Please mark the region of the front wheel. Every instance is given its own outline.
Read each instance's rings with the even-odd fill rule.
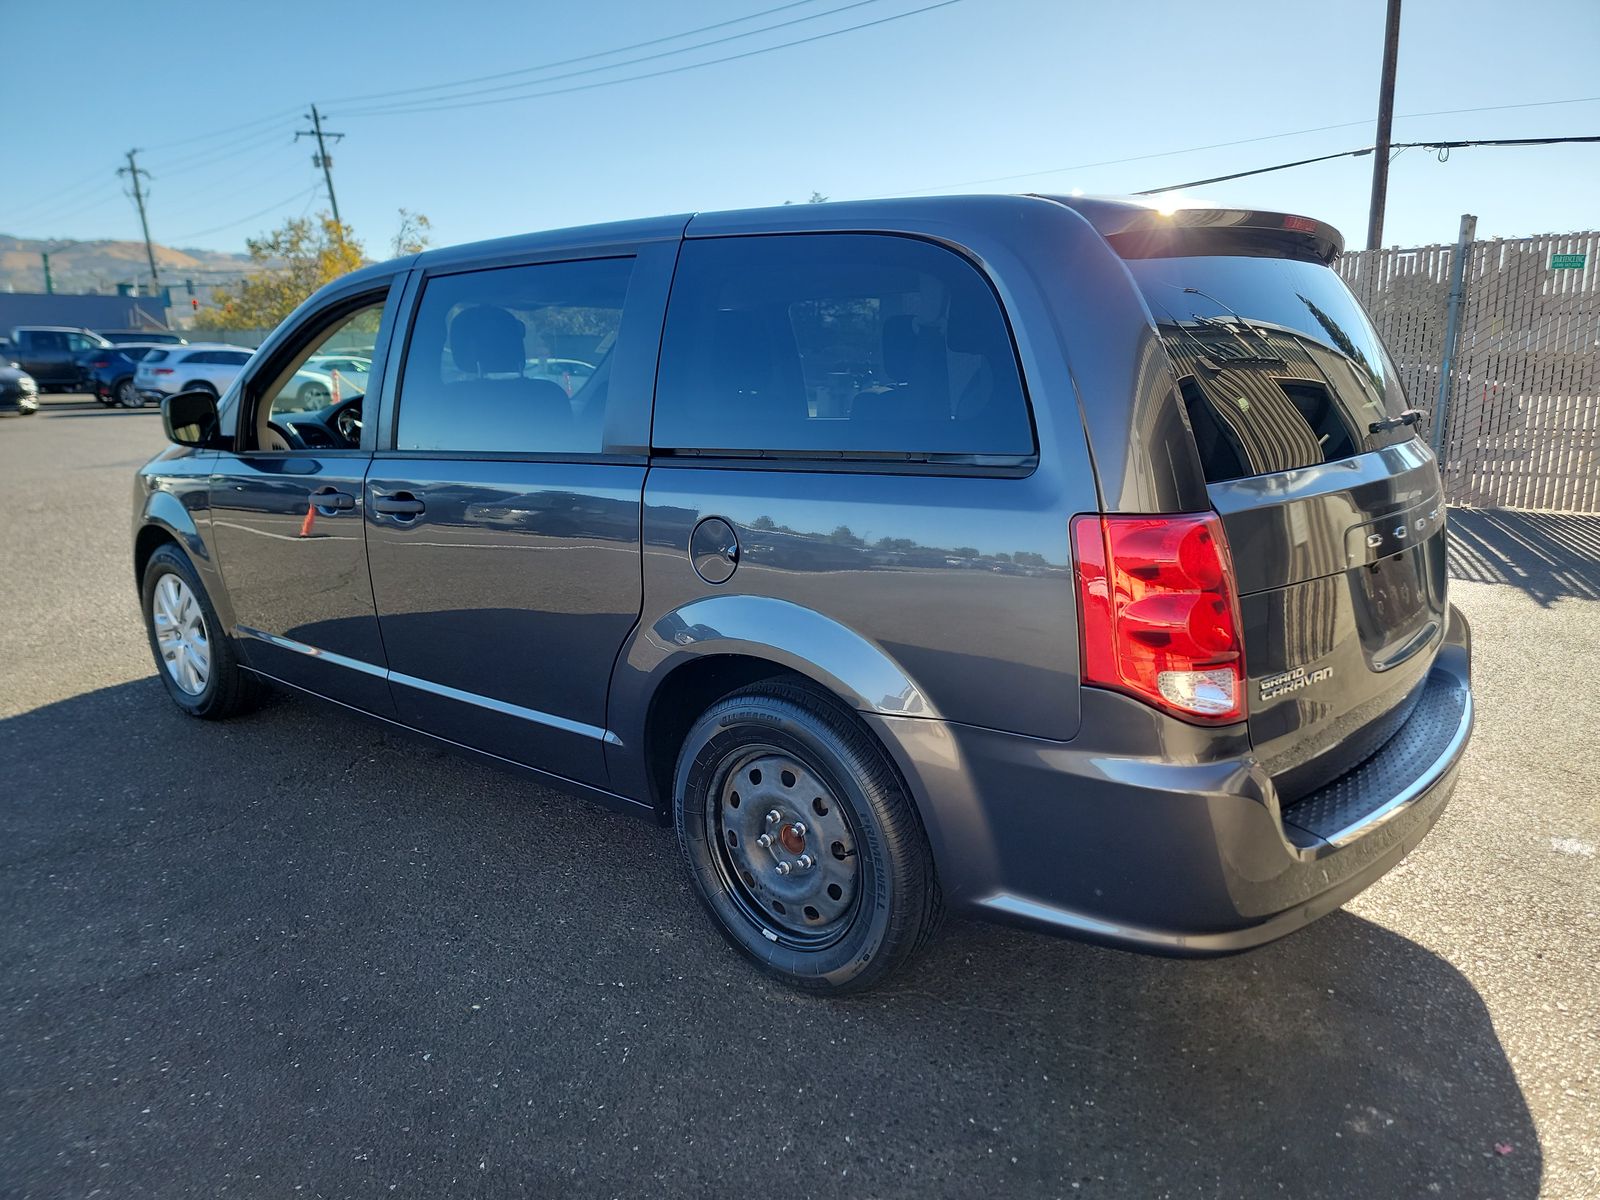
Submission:
[[[144,405],[144,400],[131,379],[124,379],[117,382],[114,389],[114,396],[117,404],[126,409],[142,409]]]
[[[308,409],[315,409],[324,407],[331,402],[331,391],[327,386],[315,381],[311,381],[302,385],[297,394],[297,399]]]
[[[939,921],[941,902],[927,840],[914,806],[885,751],[837,700],[807,685],[765,683],[737,692],[713,705],[691,728],[680,754],[674,785],[674,807],[679,846],[701,900],[733,944],[774,976],[800,989],[838,994],[865,990],[887,977],[927,941]]]
[[[160,676],[173,702],[188,715],[204,719],[221,719],[249,709],[257,699],[262,684],[240,666],[231,643],[190,561],[174,544],[166,544],[155,550],[145,568],[141,593],[148,639]]]

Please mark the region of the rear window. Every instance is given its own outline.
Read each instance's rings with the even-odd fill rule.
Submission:
[[[145,363],[153,363],[162,361],[168,357],[169,352],[164,350],[152,350],[145,354],[141,361]]]
[[[897,460],[1014,458],[1034,453],[1033,430],[1007,326],[992,288],[969,262],[947,249],[909,238],[865,234],[807,234],[691,240],[682,249],[669,306],[657,390],[653,442],[660,449],[708,453],[771,453]]]
[[[1396,371],[1362,308],[1333,271],[1316,263],[1257,257],[1184,257],[1131,260],[1126,263],[1149,305],[1179,379],[1182,400],[1207,480],[1214,482],[1286,471],[1341,459],[1415,437],[1417,426],[1392,422],[1408,408]]]

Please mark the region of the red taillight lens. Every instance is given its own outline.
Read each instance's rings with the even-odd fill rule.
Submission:
[[[156,375],[170,375],[174,373],[174,368],[153,368],[152,373]]]
[[[1168,516],[1078,516],[1072,524],[1079,584],[1084,683],[1121,690],[1186,719],[1221,723],[1243,719],[1245,674],[1236,589],[1220,519],[1212,513]]]
[[[101,359],[92,361],[88,364],[91,369],[104,369],[110,366],[110,360]]]

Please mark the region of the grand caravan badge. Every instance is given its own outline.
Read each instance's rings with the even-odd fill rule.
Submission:
[[[1259,695],[1261,700],[1269,700],[1323,682],[1332,677],[1334,671],[1332,666],[1309,671],[1304,667],[1298,667],[1286,672],[1265,678],[1259,683]]]

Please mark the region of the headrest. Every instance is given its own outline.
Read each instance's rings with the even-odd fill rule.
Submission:
[[[881,334],[883,366],[886,377],[892,382],[901,384],[909,382],[914,374],[917,355],[918,339],[912,315],[898,315],[887,319],[883,322]]]
[[[452,321],[449,332],[450,348],[457,370],[482,374],[522,373],[525,363],[525,325],[508,311],[495,306],[481,305],[461,310]]]
[[[1002,333],[995,299],[987,288],[974,281],[972,286],[961,286],[954,289],[951,296],[947,325],[947,346],[950,351],[957,353],[992,355],[1002,351],[995,341]]]

